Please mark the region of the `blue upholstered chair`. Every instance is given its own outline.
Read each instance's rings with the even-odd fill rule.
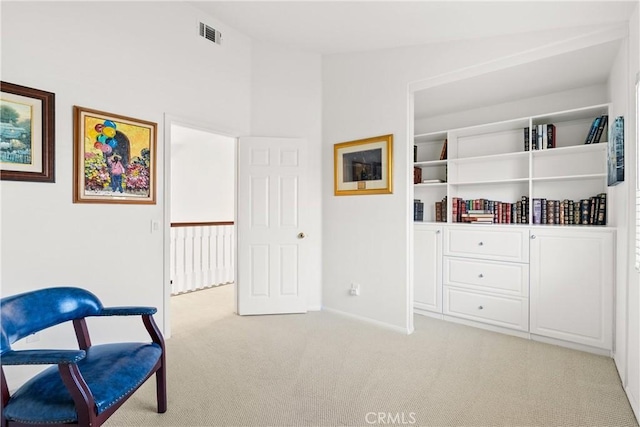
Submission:
[[[156,373],[157,403],[159,413],[164,413],[167,407],[166,392],[165,348],[163,338],[152,316],[157,310],[152,307],[129,307],[105,308],[96,296],[83,289],[68,287],[55,287],[29,292],[0,299],[1,340],[0,344],[1,378],[1,427],[44,425],[50,426],[63,425],[100,426],[152,375]],[[85,319],[90,316],[126,316],[139,315],[153,342],[143,343],[113,343],[92,346]],[[80,350],[12,350],[11,344],[31,334],[67,321],[72,321]],[[4,365],[30,365],[34,364],[53,365],[29,380],[10,395],[4,371]]]

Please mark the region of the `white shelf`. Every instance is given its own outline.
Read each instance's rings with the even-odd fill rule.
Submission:
[[[532,178],[530,179],[534,182],[564,181],[584,180],[591,179],[603,179],[607,177],[607,173],[600,173],[596,174],[571,175],[564,176],[562,175],[548,177]]]
[[[493,162],[495,161],[517,159],[525,158],[529,156],[529,152],[521,151],[523,152],[517,152],[491,155],[470,157],[460,158],[449,160],[449,162],[457,164],[469,163],[474,162],[484,162],[489,161]]]
[[[450,182],[451,185],[457,186],[466,185],[464,186],[475,185],[489,185],[498,184],[521,183],[527,183],[529,180],[529,178],[519,178],[515,179],[493,180],[476,181],[456,182]]]
[[[606,151],[608,144],[605,142],[601,142],[596,144],[586,144],[563,147],[554,148],[550,149],[536,150],[530,151],[534,157],[552,156],[567,155],[573,155],[577,153],[590,152]]]
[[[440,183],[422,183],[414,184],[414,187],[444,187],[448,184],[446,182],[442,182]]]
[[[414,162],[414,167],[430,167],[443,166],[447,164],[447,160],[436,160],[432,161],[428,161]]]
[[[433,222],[433,204],[446,199],[448,216],[451,221],[452,200],[457,197],[465,200],[482,199],[514,203],[520,201],[522,197],[561,200],[565,199],[576,200],[590,197],[607,192],[607,162],[608,144],[605,140],[597,144],[584,144],[594,119],[602,115],[609,115],[610,104],[600,104],[586,107],[467,127],[415,135],[413,144],[417,146],[417,161],[413,166],[422,168],[424,179],[441,179],[448,182],[414,184],[414,196],[424,202],[425,223]],[[556,128],[556,147],[540,150],[524,151],[525,130],[540,124],[554,124]],[[447,160],[439,160],[445,139],[447,143]],[[606,139],[609,130],[605,128],[602,139]],[[607,218],[613,217],[613,213],[607,212]],[[532,213],[530,209],[529,218],[531,223]]]

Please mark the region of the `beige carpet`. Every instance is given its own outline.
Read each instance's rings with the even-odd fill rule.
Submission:
[[[415,318],[416,333],[407,336],[325,312],[291,315],[241,317],[232,314],[233,284],[172,298],[173,336],[168,342],[168,372],[169,410],[164,414],[155,413],[155,380],[145,384],[105,425],[112,426],[356,426],[379,425],[463,426],[637,426],[611,359],[419,316]]]

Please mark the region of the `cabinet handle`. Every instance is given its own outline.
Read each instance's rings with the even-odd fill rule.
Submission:
[[[478,244],[479,246],[483,246],[483,242],[481,240]]]
[[[440,234],[442,232],[440,230],[436,230],[436,234]]]
[[[479,278],[483,278],[484,277],[482,273],[478,275]]]
[[[536,239],[536,235],[531,235],[531,239]]]
[[[482,310],[484,308],[481,304],[478,308],[480,310]]]

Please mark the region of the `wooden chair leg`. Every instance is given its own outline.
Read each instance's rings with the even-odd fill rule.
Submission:
[[[164,361],[164,354],[161,359],[163,363],[156,373],[157,402],[158,408],[158,413],[165,413],[167,409],[167,398],[166,375],[166,369]]]

